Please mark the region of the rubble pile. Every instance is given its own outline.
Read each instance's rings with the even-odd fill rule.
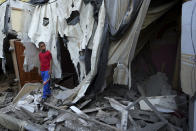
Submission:
[[[144,131],[168,131],[172,130],[177,131],[187,130],[187,100],[185,95],[165,94],[162,96],[146,96],[143,85],[138,85],[138,90],[134,89],[128,90],[128,88],[120,86],[114,86],[108,87],[105,91],[95,98],[91,98],[85,97],[75,104],[67,102],[67,99],[69,96],[71,90],[61,86],[56,85],[52,89],[52,95],[48,98],[46,102],[41,103],[41,96],[42,92],[41,85],[37,84],[37,89],[31,88],[29,92],[26,90],[28,86],[19,93],[20,98],[15,98],[14,102],[11,103],[7,106],[0,109],[0,124],[7,129],[12,130],[21,130],[40,131],[44,130],[55,131],[71,130],[78,131],[94,131],[117,130]],[[157,76],[159,78],[160,74],[150,77],[150,79]],[[22,95],[21,94],[22,92],[26,92]],[[157,86],[158,87],[164,88],[161,86]],[[5,96],[9,96],[9,92],[8,94]]]

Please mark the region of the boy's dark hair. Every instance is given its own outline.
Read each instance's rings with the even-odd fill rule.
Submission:
[[[39,42],[38,46],[39,45],[40,48],[41,44],[42,44],[46,45],[45,44],[44,42]]]

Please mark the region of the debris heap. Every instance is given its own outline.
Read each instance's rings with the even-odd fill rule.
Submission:
[[[102,131],[109,130],[120,130],[141,131],[174,130],[176,131],[187,130],[187,100],[185,95],[176,95],[175,93],[162,96],[155,96],[147,97],[144,90],[144,85],[140,84],[137,89],[133,89],[129,90],[128,88],[119,86],[113,86],[109,87],[100,95],[93,98],[89,98],[85,97],[75,104],[69,103],[71,102],[66,100],[72,90],[56,84],[52,89],[52,96],[49,97],[46,102],[42,103],[41,104],[42,84],[29,84],[31,83],[25,85],[15,99],[7,106],[0,109],[0,124],[7,129],[12,130],[23,130],[23,129],[35,131],[36,130],[40,131],[44,130],[55,131],[64,130],[85,131],[98,130]],[[165,77],[159,73],[144,81],[148,82],[155,77],[161,81],[163,81]],[[156,88],[163,88],[161,86]]]

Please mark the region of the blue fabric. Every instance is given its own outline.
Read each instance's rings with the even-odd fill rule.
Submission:
[[[42,98],[46,98],[48,94],[49,96],[51,94],[50,85],[49,79],[50,79],[49,71],[41,71],[41,75],[43,82],[43,83],[47,81],[48,81],[43,87],[43,94]]]

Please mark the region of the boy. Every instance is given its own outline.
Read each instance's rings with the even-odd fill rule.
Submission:
[[[47,97],[51,95],[50,87],[49,78],[50,80],[50,75],[52,72],[51,73],[52,69],[52,56],[50,52],[51,51],[46,50],[46,46],[44,42],[40,42],[39,45],[40,50],[41,48],[41,52],[39,53],[40,67],[41,75],[43,82],[44,85],[43,90],[42,102],[44,102],[45,101]]]

